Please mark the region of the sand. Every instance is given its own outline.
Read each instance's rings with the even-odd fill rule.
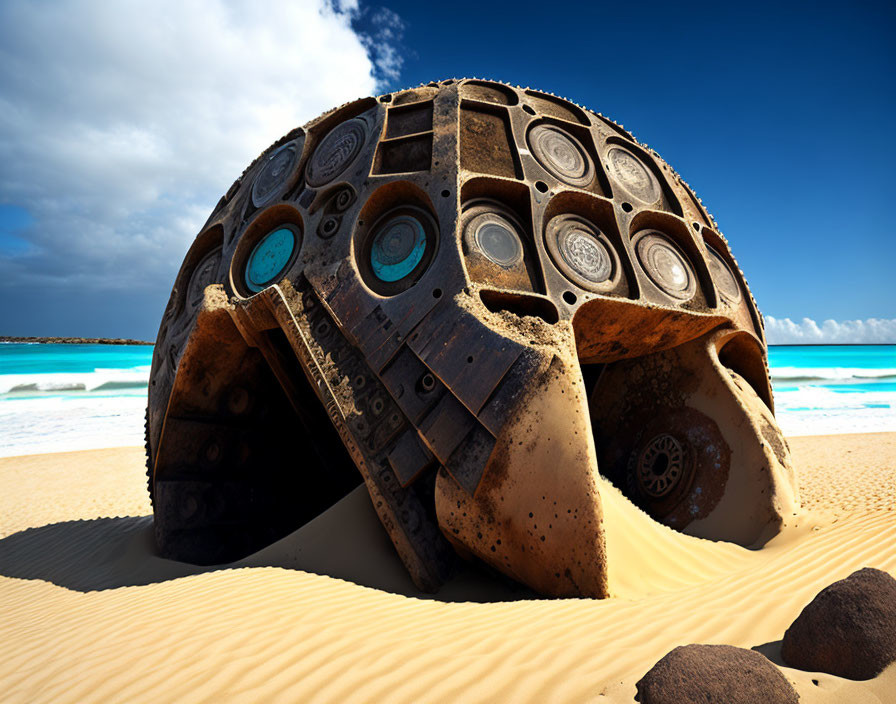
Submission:
[[[415,591],[362,490],[355,492],[313,522],[239,564],[222,568],[201,568],[163,560],[154,554],[141,448],[125,448],[0,459],[0,700],[16,702],[166,701],[633,702],[636,681],[669,649],[687,643],[723,643],[758,649],[780,665],[779,643],[787,626],[821,588],[865,565],[896,573],[896,433],[795,438],[790,441],[806,510],[760,551],[685,537],[652,523],[611,491],[605,506],[616,552],[610,554],[611,600],[539,600],[525,589],[471,567],[434,597]],[[896,702],[896,664],[868,683],[782,668],[805,702]]]

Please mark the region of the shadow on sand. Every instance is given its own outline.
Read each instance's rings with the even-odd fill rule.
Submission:
[[[83,592],[147,585],[202,573],[242,567],[278,567],[325,575],[382,591],[414,597],[444,601],[494,602],[538,598],[535,594],[521,586],[487,572],[479,566],[464,564],[457,575],[436,594],[423,593],[414,586],[379,521],[362,486],[307,524],[279,541],[240,561],[225,565],[203,567],[164,559],[156,553],[151,516],[96,519],[64,522],[25,530],[0,540],[0,576],[47,581],[65,588]]]
[[[751,649],[763,655],[774,664],[780,667],[787,667],[781,655],[782,640],[777,640],[755,646]]]

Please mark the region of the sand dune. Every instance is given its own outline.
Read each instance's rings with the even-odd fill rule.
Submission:
[[[618,534],[619,554],[610,555],[612,600],[542,600],[520,587],[471,566],[437,595],[418,594],[402,567],[363,492],[355,492],[310,524],[236,565],[206,569],[164,560],[154,555],[141,449],[131,448],[0,459],[0,699],[12,701],[391,701],[633,702],[636,681],[671,648],[686,643],[726,643],[760,650],[777,663],[783,631],[821,588],[865,565],[896,573],[896,434],[792,439],[792,448],[808,513],[797,517],[761,551],[686,537],[649,522],[615,493],[607,502],[608,526]],[[784,673],[807,702],[896,702],[896,665],[874,680],[860,683],[784,667]]]

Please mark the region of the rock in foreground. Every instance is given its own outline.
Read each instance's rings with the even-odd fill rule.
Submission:
[[[896,660],[896,580],[884,571],[864,567],[843,580],[835,582],[820,592],[803,610],[786,632],[782,644],[782,657],[789,666],[809,671],[824,672],[855,680],[871,679]]]
[[[671,704],[723,702],[727,704],[754,704],[761,701],[770,704],[788,704],[798,702],[800,697],[783,675],[767,658],[756,652],[727,645],[701,645],[693,644],[675,648],[667,654],[637,683],[638,701],[642,704]]]

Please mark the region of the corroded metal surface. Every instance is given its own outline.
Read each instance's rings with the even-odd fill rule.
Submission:
[[[692,191],[661,158],[612,121],[556,96],[488,81],[450,80],[344,105],[289,133],[258,158],[222,198],[185,257],[163,318],[153,359],[147,425],[150,488],[159,550],[173,558],[209,563],[232,560],[275,540],[312,518],[363,480],[379,516],[416,584],[432,591],[450,577],[457,555],[474,556],[547,595],[607,596],[607,573],[600,472],[654,518],[695,535],[749,544],[773,534],[796,500],[788,449],[774,421],[761,318],[725,239]]]

